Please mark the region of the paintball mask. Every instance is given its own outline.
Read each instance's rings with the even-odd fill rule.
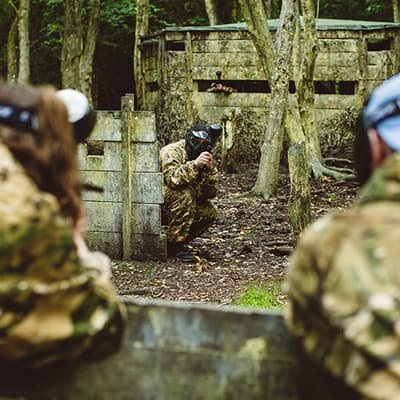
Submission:
[[[65,89],[57,91],[57,96],[65,105],[68,111],[69,121],[72,125],[75,139],[77,143],[82,143],[86,141],[94,127],[96,120],[96,114],[92,107],[90,107],[87,97],[82,93],[73,89]]]
[[[188,156],[189,160],[193,160],[197,158],[202,152],[206,151],[211,152],[212,148],[215,144],[219,137],[222,132],[222,127],[217,124],[207,125],[203,124],[199,124],[192,127],[188,129],[186,133],[185,144],[185,149]]]

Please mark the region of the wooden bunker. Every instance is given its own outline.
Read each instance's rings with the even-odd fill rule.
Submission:
[[[219,122],[225,126],[224,138],[240,151],[240,161],[253,160],[259,149],[270,99],[270,88],[249,33],[244,23],[228,25],[199,27],[170,27],[156,34],[142,38],[142,80],[141,87],[144,110],[156,110],[158,136],[165,143],[181,138],[189,124],[200,121]],[[318,47],[315,74],[315,99],[323,152],[329,149],[331,154],[344,152],[350,139],[349,124],[360,106],[374,87],[383,80],[399,71],[399,43],[400,24],[364,21],[318,19],[317,23]],[[237,90],[233,94],[211,93],[207,91],[217,79],[217,71],[221,72],[222,83]],[[270,20],[269,25],[272,32],[277,31],[278,20]],[[295,90],[291,84],[291,93]]]

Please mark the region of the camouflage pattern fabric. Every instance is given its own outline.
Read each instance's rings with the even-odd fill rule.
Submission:
[[[373,175],[363,188],[354,207],[344,212],[336,212],[316,222],[303,234],[291,260],[287,284],[289,303],[286,313],[288,324],[294,335],[300,338],[306,352],[325,367],[329,372],[357,391],[362,398],[388,400],[400,399],[400,190],[400,154],[392,154]]]
[[[110,264],[107,257],[100,253],[89,253],[84,259],[78,256],[70,223],[61,215],[57,200],[53,195],[39,191],[35,184],[27,177],[22,166],[15,161],[8,149],[0,145],[0,331],[0,360],[23,367],[41,367],[54,362],[60,362],[101,357],[117,349],[121,340],[125,309],[118,301],[110,282]]]
[[[167,241],[173,243],[182,243],[188,241],[204,232],[213,222],[216,219],[217,211],[215,206],[210,199],[216,196],[217,192],[217,187],[218,173],[215,167],[211,171],[204,170],[200,170],[195,166],[195,162],[188,160],[185,149],[185,139],[163,147],[160,152],[161,167],[164,177],[163,193],[164,195],[163,218],[167,225]]]

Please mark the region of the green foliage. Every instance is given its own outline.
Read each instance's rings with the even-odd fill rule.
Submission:
[[[391,21],[393,18],[392,14],[391,1],[383,0],[352,0],[351,2],[347,0],[320,0],[320,12],[319,17],[324,18],[353,19],[387,21]]]
[[[234,303],[234,304],[249,307],[261,308],[270,309],[274,309],[278,310],[283,308],[284,302],[280,299],[282,296],[282,282],[277,280],[273,280],[266,284],[257,284],[253,283],[248,286]]]
[[[329,193],[326,197],[326,201],[330,203],[334,201],[337,197],[335,193]]]

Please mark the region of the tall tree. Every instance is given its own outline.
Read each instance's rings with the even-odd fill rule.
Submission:
[[[204,0],[205,4],[206,10],[208,17],[210,25],[217,25],[218,23],[218,17],[216,0]]]
[[[396,22],[400,22],[400,0],[392,0],[393,6],[393,21]]]
[[[7,80],[10,82],[16,82],[18,74],[18,59],[17,61],[18,53],[17,51],[18,47],[17,41],[18,35],[18,10],[15,6],[13,2],[9,0],[9,4],[11,5],[15,12],[15,16],[11,24],[7,37]]]
[[[66,88],[67,87],[76,89],[80,89],[80,83],[79,79],[80,73],[80,60],[83,50],[83,37],[82,33],[83,29],[82,22],[82,0],[65,0],[64,11],[63,44],[61,52],[61,63],[62,87]]]
[[[262,0],[241,0],[241,5],[256,47],[261,59],[263,67],[269,77],[272,70],[271,86],[272,90],[271,99],[263,144],[261,148],[261,156],[256,183],[251,192],[268,200],[276,189],[283,138],[283,124],[288,97],[293,40],[296,23],[296,8],[297,0],[283,0],[280,19],[280,25],[277,33],[275,59],[267,55],[273,53],[273,46]]]
[[[101,4],[101,0],[90,0],[90,10],[89,23],[86,35],[85,45],[80,60],[79,68],[80,74],[80,89],[88,98],[91,104],[93,104],[93,65],[99,24],[99,20]]]
[[[21,84],[25,84],[29,82],[30,76],[30,50],[29,27],[30,0],[20,0],[19,4],[18,15],[18,26],[19,48],[19,55],[18,76],[17,81]]]
[[[136,21],[135,32],[134,55],[133,59],[134,65],[135,88],[136,90],[136,105],[137,109],[141,109],[143,104],[144,79],[142,69],[142,62],[140,48],[140,38],[148,33],[149,25],[149,0],[137,0],[136,5]]]
[[[63,36],[63,43],[61,53],[61,66],[62,86],[81,90],[89,99],[92,102],[93,61],[95,52],[101,4],[100,0],[89,0],[88,22],[84,24],[86,14],[82,14],[83,10],[83,0],[65,0],[64,13]]]

